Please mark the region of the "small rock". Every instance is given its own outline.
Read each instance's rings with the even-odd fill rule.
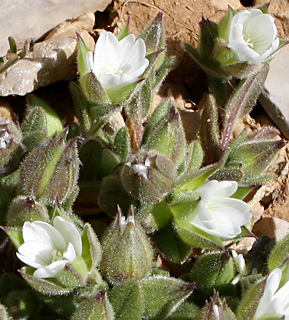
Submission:
[[[265,110],[276,125],[287,139],[289,138],[289,101],[287,97],[287,93],[289,92],[289,74],[288,70],[289,60],[289,46],[287,45],[280,50],[273,59],[270,63],[270,68],[268,76],[265,82],[264,88],[259,100]]]
[[[72,80],[76,75],[76,65],[77,43],[75,32],[78,31],[84,40],[88,47],[92,50],[94,49],[94,39],[88,34],[89,29],[92,30],[94,23],[94,14],[86,14],[85,16],[69,22],[59,27],[53,32],[48,35],[47,39],[34,45],[33,52],[28,53],[25,58],[19,61],[0,74],[0,96],[5,96],[14,94],[21,95],[31,92],[40,87],[63,80]]]
[[[275,238],[278,241],[282,240],[289,232],[289,222],[286,221],[278,218],[272,217],[265,217],[260,220],[255,224],[253,229],[253,233],[259,237],[265,235],[271,238]]]
[[[0,19],[1,23],[0,34],[0,56],[5,55],[9,47],[7,39],[10,35],[19,43],[31,39],[36,40],[45,33],[66,20],[75,18],[85,13],[90,12],[103,11],[111,2],[111,0],[40,0],[0,0]]]

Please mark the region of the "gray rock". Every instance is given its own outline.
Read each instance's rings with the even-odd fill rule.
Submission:
[[[4,56],[9,48],[7,38],[11,36],[18,42],[23,42],[30,39],[36,40],[37,39],[60,23],[64,22],[65,20],[75,18],[85,13],[99,11],[103,11],[111,2],[111,0],[40,0],[0,0],[0,19],[1,23],[0,34],[0,56]]]
[[[75,32],[78,31],[90,49],[93,50],[94,46],[94,41],[88,32],[92,30],[94,23],[94,14],[86,14],[75,20],[62,24],[50,33],[44,41],[35,44],[33,51],[27,54],[24,59],[20,60],[16,63],[0,74],[0,96],[5,96],[14,94],[19,95],[24,95],[40,87],[63,80],[72,80],[76,75],[76,64],[77,42]]]
[[[262,94],[259,99],[260,103],[273,121],[286,138],[289,139],[289,101],[288,97],[289,89],[289,45],[285,45],[276,55],[270,63],[270,68],[268,76],[265,82],[264,88]]]

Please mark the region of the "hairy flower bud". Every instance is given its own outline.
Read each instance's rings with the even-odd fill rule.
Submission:
[[[142,149],[140,152],[131,154],[127,162],[123,164],[120,170],[120,177],[123,185],[131,197],[144,203],[156,202],[160,200],[170,191],[176,177],[176,169],[174,163],[167,157],[159,153],[152,151],[146,152]]]
[[[151,271],[152,265],[153,252],[151,247],[150,242],[141,226],[136,220],[133,214],[126,218],[119,212],[103,239],[102,243],[103,251],[103,256],[100,265],[101,271],[111,283],[121,282],[127,279],[134,279],[138,280],[143,278]]]
[[[65,143],[65,136],[63,133],[62,135],[53,137],[46,143],[32,150],[25,158],[20,168],[20,182],[19,193],[39,199],[52,204],[57,198],[61,204],[63,203],[71,197],[76,192],[79,167],[79,163],[76,140],[71,140]]]
[[[49,221],[49,217],[47,209],[45,205],[40,201],[36,201],[32,198],[25,196],[19,196],[14,198],[12,202],[9,207],[7,215],[7,226],[22,226],[26,220],[30,222],[38,220],[39,221]]]
[[[22,144],[22,137],[21,132],[17,125],[10,120],[5,119],[0,119],[0,173],[5,173],[5,169],[9,171],[9,167],[14,166],[19,160],[19,158],[24,148]]]

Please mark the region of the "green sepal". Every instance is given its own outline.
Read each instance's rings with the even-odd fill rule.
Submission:
[[[90,224],[86,223],[84,227],[81,239],[82,239],[82,257],[86,264],[87,268],[89,272],[95,268],[99,263],[101,258],[101,246],[94,231],[93,230]]]
[[[143,315],[144,309],[144,305],[141,287],[136,281],[128,280],[114,287],[109,293],[109,299],[113,307],[115,314],[115,319],[120,320],[141,320]]]
[[[228,42],[229,30],[230,25],[233,17],[237,12],[229,6],[228,7],[228,11],[224,18],[221,20],[218,26],[218,35],[227,42]]]
[[[166,53],[165,52],[166,46],[163,28],[163,18],[162,20],[163,15],[162,12],[159,12],[156,17],[151,23],[138,37],[143,39],[146,45],[147,55],[157,51],[163,50],[161,54],[159,55],[158,60],[155,67],[157,69],[161,66],[164,61]]]
[[[74,107],[76,114],[77,119],[78,119],[82,134],[85,137],[89,135],[92,125],[92,119],[90,119],[89,112],[89,104],[86,98],[79,85],[78,85],[74,82],[70,82],[69,84],[69,88],[72,98]]]
[[[198,51],[189,44],[188,43],[184,43],[184,47],[185,49],[191,56],[195,61],[208,75],[226,80],[230,78],[231,77],[229,73],[225,71],[220,67],[220,63],[218,61],[211,59],[206,60],[206,59],[202,57]]]
[[[89,72],[79,77],[79,82],[83,92],[89,101],[100,105],[101,104],[109,103],[109,98],[106,92],[103,88],[100,82],[97,78],[93,72]]]
[[[218,164],[210,165],[204,167],[199,170],[193,170],[185,172],[180,178],[175,185],[175,190],[176,194],[180,192],[185,192],[189,190],[192,191],[203,185],[206,180],[217,170],[220,165],[220,164],[216,163]]]
[[[58,283],[62,286],[66,288],[70,288],[72,289],[79,286],[84,285],[85,285],[88,274],[88,270],[85,261],[82,257],[77,257],[70,263],[69,261],[66,265],[63,271],[60,272],[55,278]]]
[[[77,63],[78,71],[81,77],[87,73],[91,71],[90,70],[88,66],[86,58],[87,54],[90,50],[85,43],[79,34],[77,32],[78,44],[77,59]]]
[[[182,240],[186,243],[195,248],[218,249],[222,249],[223,245],[222,240],[218,237],[214,236],[203,231],[191,224],[189,220],[181,219],[175,219],[174,222],[174,226],[176,231]]]
[[[22,267],[20,271],[21,276],[22,276],[27,283],[35,290],[45,295],[51,296],[60,295],[66,295],[70,293],[73,289],[74,288],[67,288],[61,285],[60,283],[53,279],[45,280],[47,279],[40,279],[33,276],[35,269],[30,267]]]
[[[164,80],[172,68],[176,61],[176,58],[172,56],[168,57],[166,57],[162,64],[160,66],[155,72],[154,79],[152,86],[153,90],[156,91]]]
[[[200,32],[199,51],[200,55],[205,59],[209,59],[214,47],[215,39],[218,35],[218,25],[214,22],[203,18],[200,24]]]
[[[269,14],[269,7],[270,3],[267,3],[261,6],[257,7],[257,9],[261,10],[263,14]]]
[[[46,136],[50,138],[56,133],[60,134],[64,129],[62,123],[60,119],[56,113],[46,102],[39,98],[34,95],[30,94],[27,99],[29,108],[24,121],[21,126],[23,137],[26,138],[26,136],[33,134],[33,131],[41,131],[45,130]]]
[[[237,313],[237,320],[252,319],[254,319],[255,314],[260,300],[263,295],[264,288],[266,280],[264,280],[258,282],[250,288],[242,299],[238,308]]]
[[[145,303],[145,307],[144,318],[148,319],[157,320],[167,319],[170,316],[174,314],[174,313],[181,305],[192,293],[196,286],[192,283],[187,283],[181,280],[174,278],[163,276],[153,276],[145,278],[141,281],[141,285],[143,292],[143,298]]]
[[[285,262],[289,255],[289,235],[288,235],[279,241],[271,252],[268,259],[268,266],[269,272],[270,272],[276,268],[282,268]]]
[[[118,32],[117,38],[119,41],[123,39],[124,38],[129,35],[129,18],[128,20],[122,28],[119,33]]]
[[[160,251],[163,254],[170,260],[176,263],[184,263],[190,255],[191,251],[191,246],[182,241],[179,236],[171,225],[167,225],[167,226],[156,232],[152,236],[154,243]]]
[[[73,320],[84,320],[82,319],[91,320],[115,320],[114,313],[111,304],[108,299],[107,294],[103,289],[97,293],[95,297],[91,298],[87,298],[79,303],[76,310],[72,315],[70,319]]]
[[[110,89],[107,89],[106,92],[109,99],[112,104],[120,104],[125,103],[130,99],[133,92],[134,92],[138,85],[140,83],[145,80],[142,78],[141,78],[136,81],[135,82],[124,85],[117,86]]]
[[[11,227],[1,227],[2,229],[8,236],[16,248],[19,248],[24,242],[22,230],[23,229]]]
[[[141,222],[145,227],[147,231],[152,232],[153,232],[162,228],[166,227],[170,221],[172,216],[172,213],[166,201],[162,201],[162,202],[157,203],[146,206],[141,208],[138,213],[138,217]]]

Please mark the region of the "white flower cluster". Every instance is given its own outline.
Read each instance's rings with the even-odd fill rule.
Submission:
[[[23,237],[24,243],[18,248],[17,257],[26,264],[36,269],[33,275],[38,278],[51,278],[56,276],[64,269],[66,264],[74,261],[76,257],[81,255],[82,251],[82,242],[80,233],[74,225],[58,216],[53,219],[53,226],[45,222],[39,221],[29,222],[25,222],[23,226]]]
[[[239,184],[235,181],[221,181],[213,180],[206,183],[197,189],[196,190],[200,195],[200,202],[198,212],[191,222],[193,225],[209,234],[226,239],[230,239],[236,237],[241,231],[241,226],[245,225],[251,219],[250,206],[242,200],[230,198],[237,190]]]
[[[268,14],[264,14],[260,9],[251,9],[249,10],[244,10],[235,14],[229,26],[228,39],[228,47],[235,51],[241,61],[247,61],[254,64],[260,63],[264,61],[278,49],[279,45],[279,39],[277,36],[277,29],[273,17]]]
[[[149,63],[148,59],[145,58],[146,54],[146,49],[145,42],[141,39],[136,39],[134,34],[130,34],[119,41],[115,35],[111,32],[103,31],[100,36],[95,46],[94,55],[90,52],[87,53],[87,63],[89,68],[96,76],[105,90],[120,86],[123,86],[137,81],[139,76],[143,74]]]
[[[263,317],[266,317],[266,319],[277,316],[285,320],[289,320],[289,281],[287,282],[280,288],[280,284],[282,275],[282,270],[276,267],[269,275],[266,281],[264,292],[262,297],[259,302],[255,315],[254,320],[257,320]]]

